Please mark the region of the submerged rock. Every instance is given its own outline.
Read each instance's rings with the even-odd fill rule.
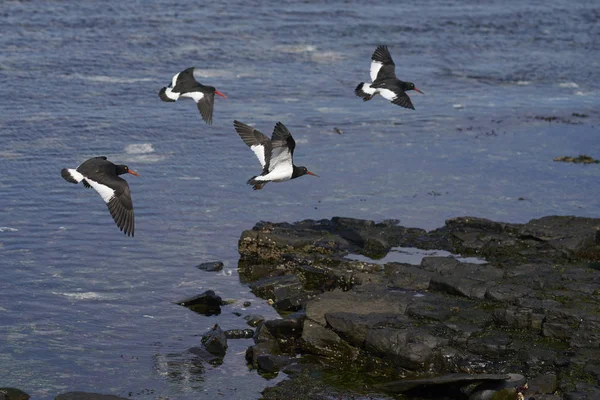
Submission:
[[[175,303],[187,307],[196,312],[208,316],[213,315],[217,315],[221,313],[221,305],[225,305],[220,296],[216,295],[213,290],[207,290],[201,294],[181,300]]]
[[[225,264],[221,261],[215,261],[213,262],[208,262],[197,265],[196,268],[209,272],[217,272],[222,270]]]

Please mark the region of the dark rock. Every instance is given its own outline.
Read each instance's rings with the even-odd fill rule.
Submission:
[[[187,353],[191,354],[198,359],[195,364],[198,366],[202,365],[203,362],[208,363],[214,365],[218,365],[222,363],[224,357],[210,353],[204,346],[195,346],[187,350]]]
[[[128,400],[128,398],[121,397],[114,395],[107,395],[94,393],[82,392],[68,392],[59,395],[55,397],[55,400]]]
[[[224,332],[227,339],[248,339],[253,338],[254,334],[254,330],[250,329],[231,329],[233,330],[228,330]]]
[[[269,354],[260,354],[257,358],[257,366],[259,370],[266,372],[272,373],[280,371],[283,368],[293,362],[295,358],[289,356]]]
[[[28,400],[30,397],[30,395],[23,391],[19,389],[10,387],[3,387],[1,388],[0,389],[0,396],[5,396],[3,397],[7,400]]]
[[[577,383],[574,391],[569,391],[564,393],[564,400],[595,400],[600,399],[600,386],[586,383]]]
[[[262,315],[256,314],[251,314],[244,317],[244,318],[247,322],[247,324],[253,327],[255,327],[259,324],[265,320],[265,319]]]
[[[343,292],[338,290],[321,294],[306,305],[306,314],[308,318],[322,325],[326,325],[325,314],[335,312],[345,312],[351,309],[353,314],[370,314],[375,310],[379,313],[387,313],[404,314],[406,308],[413,298],[413,294],[393,291],[382,285],[364,285],[358,291]]]
[[[504,381],[511,378],[506,374],[458,374],[448,374],[439,376],[411,379],[406,379],[390,382],[383,384],[376,385],[377,388],[388,393],[401,393],[409,391],[419,387],[426,387],[444,385],[442,386],[457,385],[462,385],[475,382],[498,381]]]
[[[487,284],[477,280],[461,277],[435,275],[432,276],[430,281],[429,290],[435,291],[477,299],[483,299],[487,291]]]
[[[323,356],[333,358],[337,360],[351,360],[357,358],[358,351],[344,341],[334,332],[316,323],[305,319],[302,331],[301,343],[301,347],[304,352]]]
[[[532,393],[549,394],[553,393],[557,390],[558,386],[558,380],[556,374],[545,374],[536,377],[528,381],[528,389],[527,393]]]
[[[307,301],[315,296],[318,292],[305,290],[302,284],[296,275],[286,275],[262,279],[249,285],[253,293],[261,298],[273,300],[275,308],[286,311],[297,310]]]
[[[243,307],[247,307],[246,308],[251,306],[251,302],[250,301],[246,301],[243,303]]]
[[[202,294],[181,300],[175,303],[187,307],[196,312],[208,316],[213,315],[217,315],[221,313],[221,308],[220,306],[224,304],[220,296],[216,295],[214,291],[208,290]]]
[[[302,324],[305,318],[305,314],[301,313],[283,319],[279,319],[269,320],[265,322],[265,326],[274,337],[279,339],[286,338],[299,338],[302,334]]]
[[[397,288],[413,290],[428,290],[430,283],[431,273],[426,271],[422,268],[409,264],[391,262],[384,265],[385,274],[389,278],[388,285],[393,288]]]
[[[247,362],[253,366],[254,368],[258,368],[258,360],[260,356],[269,355],[276,355],[280,354],[280,350],[278,344],[273,341],[266,341],[250,346],[246,351],[245,357]]]
[[[351,312],[334,312],[325,314],[325,318],[328,325],[337,333],[352,345],[359,347],[364,348],[368,330],[374,328],[391,325],[398,326],[402,324],[410,327],[410,319],[402,314],[386,313],[356,314]]]
[[[202,336],[202,340],[201,341],[204,346],[211,354],[222,357],[226,354],[227,346],[227,336],[216,323],[213,328],[208,332]]]
[[[391,360],[398,365],[409,370],[421,370],[426,369],[426,366],[433,362],[437,354],[435,352],[436,347],[443,346],[448,344],[448,340],[443,338],[433,336],[427,330],[416,327],[411,327],[404,329],[400,329],[383,327],[376,329],[369,329],[365,341],[365,349],[386,359]]]
[[[213,262],[208,262],[197,265],[196,268],[209,272],[217,272],[222,270],[224,266],[224,263],[220,261],[217,261]]]

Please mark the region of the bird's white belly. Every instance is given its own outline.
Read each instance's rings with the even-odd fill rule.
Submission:
[[[278,182],[285,181],[291,179],[291,177],[293,172],[293,168],[290,164],[289,166],[281,166],[273,170],[266,175],[258,176],[254,180],[261,181],[269,181]]]

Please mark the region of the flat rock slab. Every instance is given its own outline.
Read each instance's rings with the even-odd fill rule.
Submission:
[[[114,395],[109,395],[93,393],[83,392],[68,392],[59,395],[55,397],[55,400],[130,400],[126,398]]]
[[[196,268],[209,272],[217,272],[222,270],[224,266],[224,263],[220,261],[216,261],[212,262],[208,262],[197,265]]]
[[[427,378],[407,379],[391,382],[379,385],[377,387],[387,393],[402,393],[422,386],[443,385],[456,384],[460,385],[470,383],[492,381],[502,381],[510,379],[510,375],[504,374],[466,374],[459,373],[455,374],[449,374]]]

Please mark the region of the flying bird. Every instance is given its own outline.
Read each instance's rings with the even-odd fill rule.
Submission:
[[[279,121],[275,126],[271,139],[252,127],[235,120],[234,125],[235,129],[242,139],[256,155],[263,168],[262,174],[253,177],[246,182],[253,186],[254,190],[259,190],[269,182],[281,182],[307,175],[319,176],[307,170],[304,166],[297,167],[293,163],[293,155],[295,147],[295,142],[289,130]]]
[[[140,175],[136,172],[131,170],[125,165],[116,165],[106,159],[107,157],[102,156],[88,159],[75,169],[65,168],[61,169],[61,176],[69,182],[76,184],[80,182],[87,188],[94,188],[100,195],[106,203],[110,213],[118,227],[128,236],[134,236],[134,216],[133,207],[130,190],[128,182],[118,176],[127,173],[137,176]]]
[[[414,107],[406,91],[414,90],[422,94],[425,94],[414,86],[413,82],[405,82],[397,79],[395,72],[395,65],[389,52],[387,46],[379,46],[374,52],[371,58],[372,60],[370,69],[370,73],[372,84],[362,82],[355,88],[355,94],[360,97],[365,101],[371,100],[374,95],[379,94],[384,98],[399,106],[414,110]]]
[[[212,120],[214,101],[214,95],[216,94],[225,98],[228,97],[214,88],[215,87],[203,85],[196,80],[193,75],[194,67],[190,67],[179,73],[173,76],[171,84],[167,87],[163,87],[159,92],[159,97],[166,102],[175,102],[181,97],[187,97],[193,99],[196,103],[202,118],[207,124],[212,124]]]

